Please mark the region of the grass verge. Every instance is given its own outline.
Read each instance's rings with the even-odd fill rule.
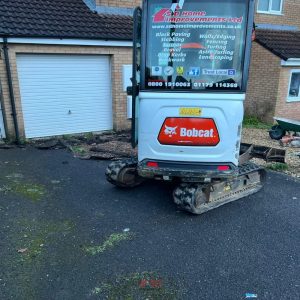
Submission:
[[[272,124],[265,123],[259,120],[257,117],[253,116],[245,116],[243,122],[243,127],[246,128],[266,129],[270,129],[272,126]]]
[[[283,171],[287,171],[289,168],[287,164],[281,163],[270,163],[272,164],[267,164],[266,168],[270,170],[281,172]]]

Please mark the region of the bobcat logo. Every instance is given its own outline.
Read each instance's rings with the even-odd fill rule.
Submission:
[[[177,134],[176,131],[176,130],[178,126],[174,127],[169,127],[165,125],[165,128],[164,133],[170,137],[172,137],[172,136]]]

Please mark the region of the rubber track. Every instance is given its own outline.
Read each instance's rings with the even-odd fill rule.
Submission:
[[[239,167],[239,171],[237,179],[244,176],[252,173],[259,172],[261,177],[261,184],[255,185],[249,184],[242,188],[225,195],[213,200],[214,201],[207,202],[205,195],[202,191],[208,185],[202,184],[188,184],[186,183],[181,185],[175,189],[173,195],[175,203],[179,206],[180,209],[187,211],[194,214],[201,214],[205,212],[213,209],[230,202],[235,201],[239,199],[250,195],[259,191],[263,186],[265,178],[265,169],[253,163],[249,162]],[[199,204],[199,198],[202,201]],[[197,196],[197,192],[201,197]]]

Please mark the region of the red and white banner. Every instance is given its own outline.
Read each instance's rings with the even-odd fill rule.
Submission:
[[[216,146],[220,141],[219,134],[217,128],[213,119],[201,118],[166,118],[160,131],[158,138],[159,142],[164,145],[170,145],[193,146]]]

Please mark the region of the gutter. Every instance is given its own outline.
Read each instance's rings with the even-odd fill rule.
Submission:
[[[129,40],[115,40],[111,39],[107,40],[87,39],[60,38],[28,37],[10,37],[7,39],[7,43],[14,44],[27,44],[50,45],[57,45],[92,46],[115,47],[132,47],[133,43]],[[4,41],[4,39],[0,37],[0,43]]]
[[[298,66],[299,68],[300,64],[300,58],[290,58],[286,60],[281,60],[281,66]]]
[[[7,76],[7,80],[9,88],[10,104],[11,102],[12,114],[15,131],[15,135],[17,144],[21,144],[20,140],[19,127],[17,117],[17,113],[15,103],[15,98],[13,88],[12,77],[11,73],[11,69],[8,52],[9,51],[7,39],[5,36],[3,39],[3,49],[5,61],[6,70]]]

